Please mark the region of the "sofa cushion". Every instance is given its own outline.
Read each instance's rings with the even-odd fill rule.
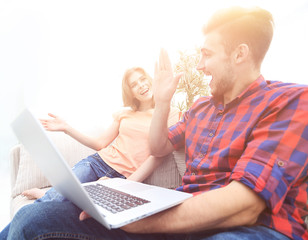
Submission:
[[[172,153],[167,156],[165,156],[163,161],[161,165],[157,167],[157,168],[148,178],[144,180],[144,183],[163,187],[171,189],[174,189],[181,185],[182,181],[177,166],[175,162],[175,157]]]
[[[49,182],[44,176],[34,161],[23,145],[21,145],[20,150],[20,156],[19,167],[17,171],[16,181],[14,186],[12,186],[12,198],[20,194],[25,190],[33,188],[42,188],[50,186]],[[61,154],[71,167],[77,163],[77,162],[91,154],[93,154],[95,151],[81,144],[75,140],[68,136],[62,133],[48,133]]]
[[[13,198],[18,195],[22,193],[25,190],[36,187],[41,188],[49,186],[49,183],[45,177],[44,177],[39,169],[35,163],[31,158],[29,153],[26,150],[22,144],[20,147],[20,163],[18,167],[17,175],[15,184],[12,189],[12,196]]]
[[[30,204],[34,202],[36,200],[30,200],[25,196],[21,195],[17,195],[17,196],[12,199],[11,198],[10,211],[10,216],[12,220],[14,216],[18,211],[19,211],[19,209],[28,204]],[[47,187],[49,188],[43,188],[44,192],[48,191],[51,187]]]

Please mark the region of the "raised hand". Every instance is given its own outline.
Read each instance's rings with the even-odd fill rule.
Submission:
[[[170,102],[172,98],[182,74],[180,74],[174,77],[172,68],[170,60],[166,50],[162,49],[160,53],[160,55],[158,63],[156,63],[155,68],[153,86],[153,91],[155,102],[158,103],[162,102],[170,104]]]
[[[50,119],[40,119],[40,121],[44,128],[49,131],[61,131],[65,132],[67,129],[68,125],[64,120],[57,116],[53,114],[49,113],[48,115],[52,118]]]

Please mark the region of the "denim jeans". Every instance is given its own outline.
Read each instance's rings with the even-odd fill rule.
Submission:
[[[214,232],[206,232],[188,235],[184,234],[133,234],[127,233],[120,229],[108,230],[95,220],[91,218],[84,221],[79,221],[79,215],[81,210],[69,201],[62,202],[40,202],[28,205],[19,210],[12,221],[0,234],[0,240],[9,239],[9,240],[49,239],[100,239],[109,240],[113,239],[128,240],[211,240],[262,240],[266,239],[275,240],[285,240],[290,239],[285,236],[271,229],[262,226],[248,227],[239,227],[222,230],[218,230]]]
[[[72,170],[77,177],[80,181],[82,183],[95,181],[104,176],[111,178],[119,177],[120,178],[126,178],[121,174],[119,173],[104,162],[101,158],[98,153],[94,153],[96,154],[91,155],[77,163],[72,169]],[[36,202],[59,201],[69,201],[66,199],[59,193],[53,188],[50,189],[50,190],[46,192],[44,196],[36,201]]]

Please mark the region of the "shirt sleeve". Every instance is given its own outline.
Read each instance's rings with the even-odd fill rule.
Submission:
[[[183,148],[185,145],[185,132],[187,121],[189,114],[189,112],[185,112],[183,115],[182,119],[175,124],[173,126],[169,127],[169,130],[168,137],[174,148],[176,150]]]
[[[268,111],[261,116],[257,125],[252,131],[244,153],[238,161],[231,175],[231,180],[236,180],[242,182],[256,192],[259,196],[265,200],[268,208],[275,214],[279,211],[292,187],[299,185],[306,180],[308,166],[308,93],[307,88],[297,88],[293,91],[289,91],[273,100]],[[300,197],[299,192],[293,194],[294,196]],[[299,188],[295,191],[302,191]],[[290,201],[297,201],[295,199]]]

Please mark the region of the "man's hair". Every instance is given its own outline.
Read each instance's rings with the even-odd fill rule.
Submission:
[[[139,72],[140,73],[149,81],[150,85],[152,85],[152,79],[146,72],[143,68],[139,67],[135,67],[128,69],[124,74],[122,81],[122,98],[124,106],[125,107],[130,107],[135,111],[139,109],[139,106],[140,104],[138,100],[134,98],[131,88],[129,84],[129,79],[131,75],[135,72]],[[154,98],[153,100],[153,108],[154,106]]]
[[[222,38],[226,53],[229,54],[240,44],[247,44],[252,54],[253,59],[256,65],[260,66],[269,47],[273,36],[273,30],[274,22],[271,13],[263,9],[257,7],[253,8],[233,7],[221,10],[215,13],[203,28],[204,34],[207,34],[213,31],[218,31]]]

